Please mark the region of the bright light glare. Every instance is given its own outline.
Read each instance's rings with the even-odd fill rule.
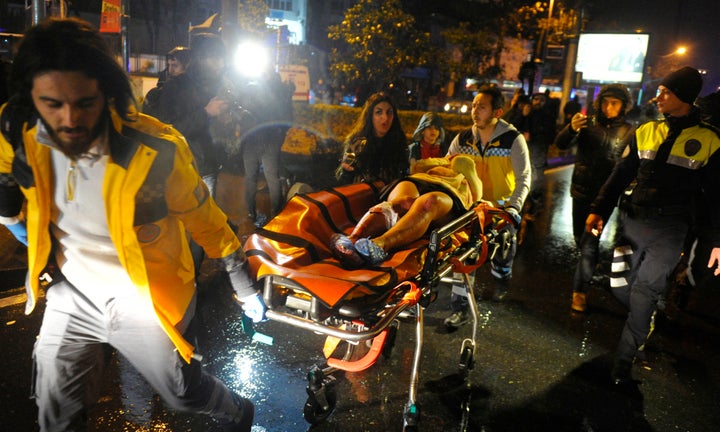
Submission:
[[[242,75],[255,78],[260,77],[266,71],[269,64],[269,53],[266,47],[258,43],[252,42],[243,42],[236,49],[234,61],[234,66]]]
[[[243,356],[239,356],[235,358],[235,365],[237,369],[237,378],[241,384],[246,384],[252,379],[255,374],[254,370],[254,364],[253,360]]]
[[[687,52],[687,48],[683,46],[682,46],[678,48],[677,47],[676,54],[682,55],[686,53]]]

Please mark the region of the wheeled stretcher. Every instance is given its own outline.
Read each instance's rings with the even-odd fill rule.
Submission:
[[[440,282],[449,278],[453,273],[460,274],[468,295],[473,323],[472,337],[463,341],[460,351],[460,372],[464,379],[474,364],[478,313],[468,276],[495,254],[508,252],[512,233],[505,228],[512,224],[512,218],[502,210],[480,204],[441,228],[393,253],[378,267],[350,270],[344,269],[332,255],[328,246],[331,235],[337,232],[348,233],[370,207],[378,203],[382,185],[361,183],[295,196],[289,200],[282,212],[249,237],[244,247],[248,257],[252,274],[261,285],[268,318],[327,336],[324,350],[328,365],[313,368],[308,374],[307,400],[304,409],[304,419],[313,424],[323,421],[334,409],[337,398],[333,373],[339,370],[358,372],[372,366],[382,353],[388,356],[400,318],[414,321],[416,336],[408,399],[403,414],[405,427],[415,427],[420,416],[416,402],[420,356],[423,343],[423,310],[436,299]],[[335,348],[343,340],[348,347],[340,359],[334,355]],[[363,340],[371,347],[359,358],[356,349]]]

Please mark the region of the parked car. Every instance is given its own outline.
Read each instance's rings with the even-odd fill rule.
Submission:
[[[469,114],[471,110],[472,106],[472,99],[452,99],[447,101],[443,107],[443,111],[446,113],[461,114]]]

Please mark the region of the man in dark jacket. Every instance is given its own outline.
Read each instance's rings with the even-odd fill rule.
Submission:
[[[548,94],[537,93],[532,96],[531,103],[532,108],[527,120],[527,131],[526,135],[532,169],[531,189],[525,204],[525,218],[532,220],[540,210],[543,205],[543,193],[545,186],[545,170],[547,166],[547,157],[549,146],[553,141],[557,133],[556,124],[556,116],[549,104]]]
[[[209,127],[209,119],[228,111],[230,105],[226,98],[217,97],[224,81],[226,61],[226,50],[223,41],[216,34],[205,33],[194,36],[191,42],[191,58],[187,71],[166,82],[159,101],[157,118],[164,122],[171,124],[186,138],[195,158],[199,172],[214,198],[216,183],[223,159],[222,148],[213,142]]]
[[[159,73],[157,85],[147,92],[143,101],[142,112],[149,115],[154,116],[158,116],[158,107],[160,99],[165,82],[184,73],[186,70],[190,60],[190,52],[189,48],[181,46],[177,46],[167,53],[166,58],[167,67]]]
[[[627,141],[632,135],[633,128],[625,119],[625,115],[631,106],[631,98],[626,86],[619,84],[610,84],[602,87],[594,103],[596,114],[590,118],[577,112],[558,135],[555,143],[559,149],[567,149],[573,145],[577,145],[577,154],[570,189],[573,206],[573,232],[576,244],[581,254],[574,276],[571,309],[582,313],[586,308],[586,296],[589,284],[598,261],[599,237],[585,231],[585,221],[590,211],[590,206],[627,146]],[[604,220],[609,219],[610,213],[602,215]]]
[[[284,203],[281,180],[281,151],[287,131],[292,123],[293,117],[292,95],[294,91],[294,84],[283,82],[280,75],[268,68],[261,77],[253,78],[239,76],[233,77],[238,99],[254,121],[250,129],[242,132],[241,141],[241,152],[245,176],[245,186],[244,195],[249,217],[258,226],[264,225],[266,221],[280,212]],[[256,198],[261,167],[267,184],[270,200],[270,215],[266,216],[257,212]]]
[[[648,122],[639,127],[630,143],[630,151],[616,166],[591,207],[591,212],[586,221],[586,230],[601,232],[605,221],[602,215],[607,214],[624,192],[626,197],[620,205],[624,234],[631,246],[625,255],[629,260],[629,272],[626,277],[627,285],[613,287],[614,295],[630,310],[617,347],[611,377],[614,384],[625,384],[631,382],[631,366],[636,353],[645,343],[652,327],[651,322],[658,300],[663,297],[667,287],[667,278],[678,262],[694,211],[693,199],[700,193],[705,195],[705,205],[702,209],[713,231],[713,247],[707,266],[716,267],[714,275],[720,275],[720,154],[720,137],[717,130],[701,122],[699,110],[692,105],[702,87],[702,77],[696,69],[686,67],[668,74],[660,84],[656,98],[658,109],[664,116],[663,120]],[[635,185],[630,194],[624,191],[634,180]]]
[[[157,111],[157,118],[174,126],[185,137],[193,154],[197,168],[212,197],[215,198],[215,188],[224,155],[222,148],[213,141],[210,131],[210,118],[217,117],[229,110],[230,104],[225,98],[218,97],[218,93],[223,86],[226,62],[226,52],[224,42],[215,34],[203,33],[194,36],[191,42],[191,58],[187,71],[166,82],[160,96]],[[192,241],[191,246],[196,274],[199,274],[204,256],[203,249]]]

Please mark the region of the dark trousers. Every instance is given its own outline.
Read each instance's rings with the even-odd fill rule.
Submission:
[[[646,342],[650,328],[651,317],[659,300],[666,293],[668,277],[678,263],[688,229],[688,224],[683,218],[666,217],[646,218],[624,217],[624,235],[631,244],[633,251],[630,263],[630,271],[627,277],[628,285],[613,290],[614,295],[630,309],[616,351],[616,360],[631,362],[638,348]]]
[[[588,289],[588,287],[599,261],[600,238],[585,230],[585,222],[590,212],[590,207],[591,201],[575,198],[574,197],[572,202],[573,226],[573,232],[577,248],[580,253],[573,280],[573,291],[585,293]],[[606,226],[610,215],[601,215]]]
[[[588,291],[588,287],[598,263],[599,259],[599,237],[587,232],[583,232],[578,243],[578,248],[580,252],[579,260],[573,278],[573,291],[584,293]]]
[[[545,183],[545,170],[547,167],[547,158],[548,146],[543,144],[530,142],[528,144],[529,156],[532,169],[531,174],[531,187],[525,205],[524,212],[528,214],[533,215],[540,211],[544,201]]]

